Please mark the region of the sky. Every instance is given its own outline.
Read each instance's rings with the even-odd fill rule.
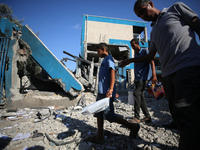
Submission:
[[[19,19],[24,19],[23,25],[28,25],[35,33],[39,32],[39,37],[42,41],[55,56],[60,60],[66,57],[70,58],[71,57],[63,53],[64,50],[76,56],[79,56],[81,49],[81,33],[82,17],[84,14],[91,15],[123,19],[139,21],[144,21],[137,17],[133,11],[133,6],[136,0],[0,0],[0,3],[3,3],[11,7],[13,11],[13,15]],[[154,5],[157,9],[162,10],[165,6],[166,8],[177,2],[181,2],[174,0],[153,0]],[[200,0],[184,0],[180,1],[187,5],[195,12],[200,16],[200,10],[199,8],[200,4]],[[68,69],[72,70],[74,71],[76,66],[75,62],[67,61],[66,65]],[[150,23],[147,23],[148,38],[150,38],[150,32],[151,30]]]

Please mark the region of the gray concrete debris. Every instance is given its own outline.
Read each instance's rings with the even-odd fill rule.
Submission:
[[[179,134],[177,130],[173,129],[166,129],[161,126],[164,124],[169,123],[172,119],[168,109],[168,102],[163,98],[157,101],[155,98],[146,98],[148,108],[152,118],[152,123],[145,124],[140,122],[141,127],[139,132],[139,136],[135,139],[129,138],[129,130],[118,124],[105,121],[104,128],[105,143],[101,145],[89,142],[86,139],[91,136],[96,135],[97,131],[97,122],[93,115],[85,115],[81,114],[81,110],[84,106],[95,102],[96,98],[92,93],[86,92],[84,94],[76,104],[68,107],[58,106],[59,105],[40,108],[29,108],[7,109],[0,109],[0,149],[10,150],[21,149],[25,150],[32,149],[74,150],[130,150],[134,149],[153,150],[161,150],[165,149],[170,150],[174,150],[178,149]],[[133,117],[134,113],[133,110],[134,106],[128,104],[128,90],[123,94],[119,94],[119,98],[114,103],[116,113],[122,115],[127,120]],[[144,117],[141,111],[141,118]]]

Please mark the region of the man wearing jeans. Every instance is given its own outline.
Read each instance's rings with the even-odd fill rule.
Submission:
[[[151,117],[147,108],[146,103],[144,96],[144,91],[147,84],[147,82],[152,76],[152,81],[154,84],[157,80],[154,61],[151,61],[151,63],[147,62],[139,63],[134,63],[134,72],[135,78],[134,82],[135,86],[134,97],[135,102],[134,107],[134,118],[129,121],[135,123],[144,122],[151,122]],[[139,40],[137,39],[132,39],[130,42],[131,45],[135,53],[134,58],[135,56],[135,58],[144,56],[148,54],[148,49],[144,48],[141,48],[139,45]],[[140,107],[145,116],[144,118],[140,120]]]

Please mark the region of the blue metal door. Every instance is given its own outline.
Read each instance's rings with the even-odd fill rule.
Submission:
[[[3,104],[4,102],[2,95],[3,95],[4,80],[5,72],[6,66],[5,68],[6,64],[6,59],[8,50],[9,38],[5,37],[0,37],[0,104]]]

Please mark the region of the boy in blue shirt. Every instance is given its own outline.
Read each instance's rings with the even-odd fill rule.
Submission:
[[[97,101],[106,97],[110,97],[109,107],[109,111],[103,111],[95,114],[94,116],[97,117],[97,125],[98,129],[97,136],[93,137],[87,140],[97,143],[104,143],[103,126],[104,122],[104,118],[110,122],[115,122],[123,125],[130,129],[130,137],[132,138],[136,138],[137,135],[140,127],[139,124],[130,123],[122,117],[114,113],[114,108],[113,103],[116,97],[115,75],[115,70],[114,61],[112,57],[113,56],[110,56],[108,52],[108,48],[107,44],[103,43],[100,43],[96,48],[99,57],[104,58],[104,59],[101,64],[99,74],[98,90]]]

